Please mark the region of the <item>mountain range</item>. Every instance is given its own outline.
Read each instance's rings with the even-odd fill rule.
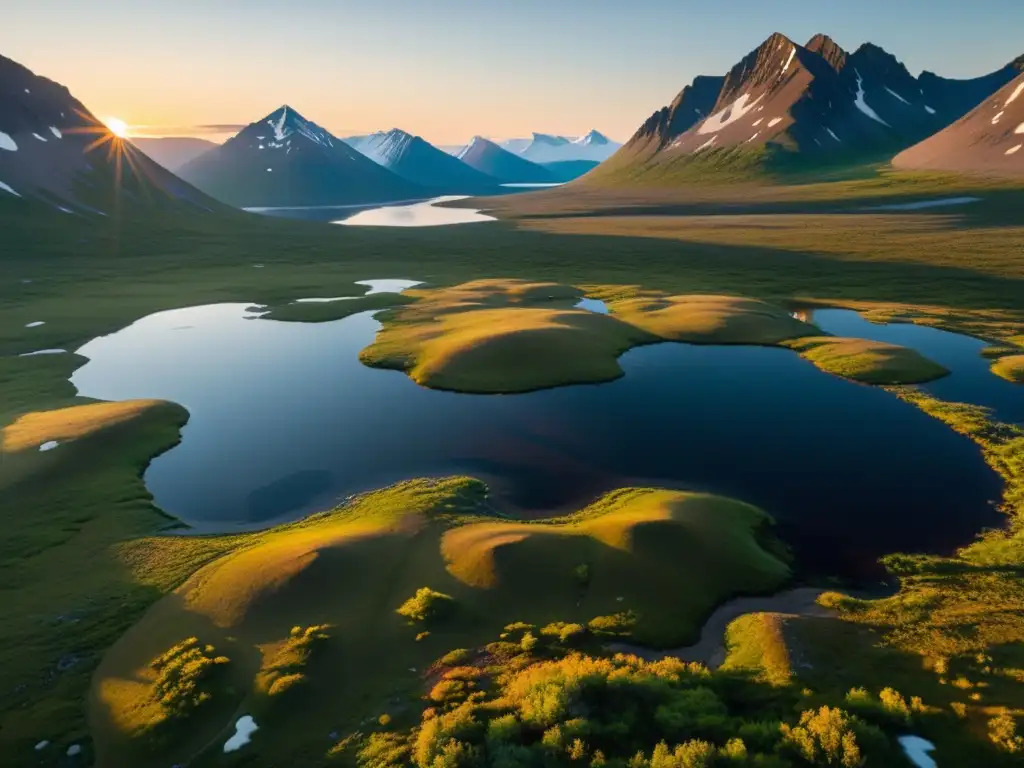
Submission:
[[[905,169],[962,172],[995,176],[1011,176],[1024,177],[1024,72],[963,117],[945,129],[897,155],[893,161],[894,167]]]
[[[477,135],[456,155],[459,160],[480,172],[498,179],[503,183],[553,183],[559,181],[555,174],[545,168],[503,148],[494,142]]]
[[[128,142],[117,137],[62,85],[38,75],[10,59],[0,56],[0,199],[20,198],[40,200],[65,213],[110,215],[140,208],[167,207],[206,211],[220,209],[220,205],[155,162]]]
[[[534,163],[548,163],[572,161],[589,161],[600,163],[607,159],[621,146],[596,130],[592,130],[585,135],[577,138],[533,132],[531,139],[508,139],[497,144],[501,147]]]
[[[850,54],[826,35],[816,35],[803,46],[776,32],[722,76],[697,76],[670,104],[652,115],[615,156],[589,179],[625,174],[640,182],[645,175],[661,173],[663,166],[703,152],[722,150],[753,150],[767,160],[788,156],[820,162],[843,158],[891,155],[945,128],[1009,82],[1022,70],[1019,59],[988,75],[970,80],[951,80],[926,72],[916,79],[895,56],[868,42]]]
[[[423,198],[431,195],[429,191],[373,161],[286,105],[248,126],[224,143],[200,155],[181,167],[178,173],[186,180],[223,202],[240,207],[276,207],[333,206]]]
[[[396,128],[363,136],[350,137],[345,139],[348,144],[380,165],[408,180],[425,187],[434,189],[439,194],[484,194],[497,191],[501,182],[497,179],[479,171],[418,137]]]

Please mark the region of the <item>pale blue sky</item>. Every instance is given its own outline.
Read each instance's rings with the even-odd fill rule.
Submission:
[[[801,43],[822,30],[850,51],[868,39],[895,53],[914,74],[925,68],[953,78],[975,76],[996,69],[1024,51],[1024,0],[702,0],[519,0],[510,3],[487,0],[175,0],[32,0],[4,9],[0,29],[0,53],[65,84],[99,116],[118,116],[131,124],[187,128],[199,125],[248,123],[286,102],[340,135],[399,126],[439,143],[460,143],[475,134],[507,137],[537,131],[578,134],[595,127],[623,141],[654,110],[665,104],[698,73],[722,73],[775,30]]]

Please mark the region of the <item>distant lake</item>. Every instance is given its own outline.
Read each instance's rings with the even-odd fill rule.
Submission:
[[[613,487],[635,484],[681,487],[735,496],[772,512],[803,565],[826,572],[865,573],[880,554],[896,550],[947,552],[969,541],[979,529],[1003,523],[991,502],[999,498],[1002,486],[973,443],[885,391],[826,375],[790,351],[775,348],[660,344],[634,349],[619,358],[626,375],[612,383],[566,387],[519,395],[485,396],[433,391],[417,386],[401,372],[365,368],[356,357],[379,327],[370,312],[318,325],[261,320],[245,304],[221,304],[156,313],[78,350],[91,360],[71,377],[82,395],[104,399],[163,398],[182,403],[192,413],[181,444],[154,460],[144,477],[159,506],[202,531],[263,527],[328,507],[350,494],[411,477],[465,473],[489,481],[497,504],[526,517],[574,509]]]
[[[494,217],[482,213],[478,210],[465,208],[438,207],[438,203],[450,202],[469,198],[468,196],[450,195],[437,197],[429,200],[407,205],[390,205],[364,210],[334,222],[338,224],[353,226],[402,227],[414,227],[437,226],[494,221]]]

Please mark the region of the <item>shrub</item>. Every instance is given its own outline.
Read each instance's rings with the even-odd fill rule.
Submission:
[[[307,627],[296,626],[292,628],[287,639],[274,651],[266,657],[258,677],[259,686],[270,696],[277,696],[306,681],[305,670],[314,648],[328,638],[330,625],[312,625]]]
[[[623,636],[631,634],[636,622],[636,617],[633,611],[597,617],[588,622],[588,629],[596,635],[611,636]]]
[[[490,743],[509,743],[518,741],[521,731],[521,727],[519,722],[514,714],[507,714],[491,720],[488,724],[487,733],[487,741]]]
[[[802,758],[813,765],[840,765],[846,768],[857,768],[864,763],[853,727],[855,719],[842,710],[825,706],[816,711],[812,710],[804,711],[800,717],[799,725],[794,727],[787,724],[781,726],[783,744],[790,747]]]
[[[471,656],[471,652],[467,649],[463,648],[459,648],[453,650],[442,656],[438,663],[445,666],[456,666],[461,664],[468,660]]]
[[[988,725],[989,738],[1000,748],[1011,753],[1024,752],[1024,737],[1017,735],[1016,730],[1016,722],[1010,713],[1005,711],[999,715],[989,720]]]
[[[357,755],[357,761],[360,768],[398,768],[408,765],[408,759],[410,752],[410,747],[406,739],[394,733],[378,733],[372,734],[368,737]]]
[[[574,578],[579,586],[585,587],[589,584],[590,578],[590,569],[588,564],[583,563],[576,566],[573,571]]]
[[[430,636],[430,631],[424,631],[418,633],[415,637],[415,641],[418,642],[424,640]]]
[[[563,644],[571,639],[578,639],[586,633],[586,628],[582,625],[577,623],[553,622],[540,629],[540,635],[557,637]]]
[[[716,751],[715,747],[708,742],[699,740],[691,740],[677,746],[671,752],[665,741],[660,742],[655,748],[649,763],[650,768],[708,768],[713,765]]]
[[[450,746],[471,738],[482,731],[482,725],[476,720],[473,705],[465,703],[448,712],[426,720],[421,724],[413,751],[415,763],[422,768],[445,768],[459,764],[457,760],[470,757],[465,751]]]
[[[531,632],[527,631],[523,636],[520,642],[520,648],[523,652],[530,653],[536,646],[539,640]]]
[[[212,645],[201,646],[196,637],[190,637],[174,646],[150,663],[157,674],[153,695],[165,713],[166,719],[185,716],[212,698],[211,685],[215,672],[230,662],[226,656],[216,655]]]
[[[884,710],[892,714],[905,721],[910,720],[910,708],[902,695],[897,691],[890,687],[886,687],[879,693],[879,699]]]
[[[396,611],[400,615],[413,621],[423,622],[438,618],[450,611],[454,605],[454,599],[449,595],[438,592],[427,587],[423,587],[417,590],[414,596],[405,601]]]
[[[466,694],[466,685],[463,681],[457,680],[443,680],[434,685],[429,694],[429,698],[433,701],[439,703],[448,703],[454,700],[464,698]]]

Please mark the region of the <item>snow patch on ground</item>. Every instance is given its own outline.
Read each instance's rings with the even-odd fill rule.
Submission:
[[[62,134],[60,130],[54,126],[50,126],[49,129],[56,139],[62,139]]]
[[[1009,106],[1013,102],[1024,92],[1024,81],[1018,85],[1010,96],[1004,104],[1004,108]]]
[[[935,751],[935,745],[931,742],[918,736],[909,735],[899,737],[897,740],[908,759],[918,768],[937,768],[937,764],[935,760],[930,757],[927,753]]]
[[[982,198],[972,197],[953,197],[933,200],[877,206],[863,209],[866,210],[918,210],[930,208],[952,206],[968,204],[980,201]]]
[[[1012,155],[1018,152],[1024,145],[1017,145],[1012,147],[1005,152],[1006,156]]]
[[[760,132],[756,132],[748,139],[746,143],[748,143],[754,140],[758,137]]]
[[[20,197],[20,194],[11,187],[4,182],[0,182],[0,189],[1,189],[13,195]]]
[[[859,71],[855,69],[858,91],[855,100],[856,107],[865,115],[881,124],[891,127],[866,103],[862,77],[860,76]]]
[[[763,123],[763,118],[759,118],[759,119],[755,121],[752,125],[754,127],[758,126],[762,121]]]
[[[28,323],[24,326],[27,328],[32,328],[36,327],[41,326],[46,322],[44,321],[36,321]]]
[[[258,730],[258,727],[252,716],[246,715],[237,720],[235,727],[236,731],[234,735],[226,741],[223,747],[223,752],[227,753],[236,751],[251,741],[251,734]]]
[[[20,354],[19,357],[26,357],[43,355],[60,354],[66,353],[65,349],[53,348],[55,349],[44,349]]]
[[[39,446],[39,451],[42,452],[50,451],[59,446],[59,441],[51,440],[43,443]]]
[[[44,740],[37,743],[34,747],[35,751],[42,751],[48,746],[50,742],[48,740]]]
[[[34,137],[40,141],[45,142],[47,141],[47,139],[37,133],[32,133],[33,137]]]
[[[835,133],[831,128],[826,128],[826,130],[833,139],[837,142],[841,142],[841,140]]]
[[[17,145],[9,135],[3,132],[0,132],[0,149],[11,151],[17,151]]]
[[[910,102],[908,101],[899,94],[886,86],[885,90],[894,97],[905,104],[910,104]]]
[[[82,753],[82,747],[77,744],[72,744],[67,748],[66,755],[69,757],[74,757]]]
[[[745,115],[763,98],[763,94],[748,104],[749,94],[744,93],[731,104],[709,117],[698,129],[698,133],[704,135],[717,132],[740,119]]]
[[[936,114],[936,110],[931,107],[927,105],[924,106],[925,111],[929,114],[934,115]]]
[[[268,172],[272,172],[273,169],[271,168],[267,168],[266,171]]]
[[[703,144],[696,148],[695,153],[707,148],[711,147],[715,142],[718,136],[712,136],[712,138],[707,141]]]
[[[782,122],[783,118],[774,118],[769,121],[768,126],[770,128]]]
[[[1014,133],[1017,134],[1024,134],[1024,123],[1022,123],[1015,129]]]
[[[991,123],[993,125],[997,125],[1004,113],[1005,112],[1001,111],[998,113],[992,118]]]

